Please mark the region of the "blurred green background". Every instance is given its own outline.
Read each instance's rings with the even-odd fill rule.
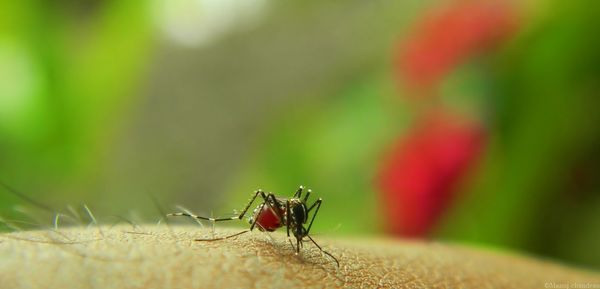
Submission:
[[[115,222],[114,215],[137,221],[156,222],[161,216],[156,204],[171,212],[178,203],[198,214],[226,215],[244,206],[253,190],[260,188],[290,197],[299,185],[306,185],[325,201],[315,222],[314,234],[406,236],[402,231],[389,230],[408,212],[395,213],[394,199],[440,204],[430,212],[423,210],[434,222],[418,226],[426,233],[409,236],[454,241],[516,250],[600,270],[600,38],[593,36],[600,25],[600,4],[584,0],[503,2],[514,11],[515,25],[493,48],[472,49],[445,71],[439,82],[436,97],[420,96],[401,76],[402,46],[433,30],[450,43],[461,40],[445,27],[418,30],[419,23],[431,21],[430,12],[445,9],[456,18],[472,18],[461,1],[274,1],[263,0],[83,1],[0,1],[0,181],[57,211],[78,215],[82,204],[87,204],[101,222]],[[485,139],[480,150],[468,150],[478,161],[460,169],[449,185],[434,191],[451,197],[422,197],[381,185],[378,179],[390,161],[392,170],[403,163],[395,163],[390,148],[419,134],[419,118],[440,108],[476,121],[484,130]],[[6,230],[29,227],[21,221],[49,227],[53,218],[3,187],[0,191],[0,213]],[[482,25],[474,20],[461,28]],[[444,51],[444,47],[433,45],[432,51]]]

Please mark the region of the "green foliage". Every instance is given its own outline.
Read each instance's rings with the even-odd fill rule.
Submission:
[[[5,1],[0,4],[0,150],[0,178],[15,184],[25,184],[30,188],[42,185],[47,189],[52,184],[72,181],[89,173],[101,149],[100,144],[114,131],[116,122],[123,117],[124,109],[135,95],[132,90],[147,60],[151,38],[148,8],[136,2],[120,1],[105,1],[96,4],[67,1]],[[3,192],[0,196],[0,213],[9,210],[13,204]],[[81,17],[84,12],[94,14]]]
[[[600,41],[591,36],[600,23],[600,6],[586,1],[555,1],[546,15],[533,21],[507,50],[500,55],[495,65],[498,83],[495,101],[496,112],[494,132],[486,159],[469,192],[453,211],[441,232],[444,237],[481,243],[508,246],[555,255],[558,251],[574,260],[576,254],[565,253],[579,250],[578,242],[589,242],[589,235],[599,236],[600,230],[595,225],[600,215],[591,213],[598,207],[584,202],[599,203],[598,187],[584,190],[568,186],[572,182],[573,171],[582,159],[593,157],[597,150],[593,144],[597,144],[600,136],[597,92],[600,73],[599,57]],[[565,215],[580,214],[579,210],[587,211],[586,217],[574,218]],[[597,259],[590,264],[600,265]]]

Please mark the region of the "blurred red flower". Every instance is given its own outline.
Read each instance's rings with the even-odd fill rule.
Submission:
[[[453,199],[457,186],[468,172],[473,163],[478,159],[485,145],[486,131],[478,122],[462,118],[439,106],[438,101],[435,106],[423,107],[414,127],[403,137],[397,141],[386,155],[378,176],[378,185],[383,195],[385,215],[388,231],[395,234],[417,237],[427,235]],[[517,27],[516,14],[509,2],[499,1],[458,1],[440,10],[432,11],[417,21],[412,31],[400,45],[397,51],[395,66],[398,82],[403,83],[408,90],[407,96],[416,99],[436,97],[438,88],[446,76],[458,65],[474,55],[484,52],[506,40]]]
[[[441,10],[433,11],[418,21],[409,35],[400,45],[397,55],[395,67],[401,82],[414,92],[429,91],[437,87],[446,73],[467,57],[494,46],[504,40],[516,27],[516,15],[510,5],[504,2],[494,1],[467,1],[458,3]],[[408,96],[421,97],[424,93],[413,93]]]
[[[469,167],[477,160],[485,142],[485,130],[477,124],[458,117],[445,114],[431,114],[419,120],[418,125],[397,141],[386,155],[386,159],[380,171],[378,178],[378,184],[383,194],[383,200],[385,204],[384,212],[387,223],[387,231],[394,234],[413,237],[424,236],[429,232],[452,199],[456,186],[467,172]]]

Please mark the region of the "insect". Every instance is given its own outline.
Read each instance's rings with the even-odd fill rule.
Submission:
[[[255,201],[259,195],[262,199],[262,203],[255,208],[248,220],[250,228],[241,232],[224,237],[211,239],[196,239],[196,241],[211,241],[222,240],[238,236],[253,230],[256,226],[261,231],[266,231],[271,232],[285,226],[288,238],[290,237],[290,231],[297,241],[295,247],[290,239],[290,243],[295,250],[296,254],[299,254],[299,250],[306,238],[310,241],[321,251],[332,258],[339,268],[339,261],[330,253],[322,249],[309,234],[311,228],[317,214],[322,203],[321,197],[311,205],[307,207],[307,201],[311,193],[310,189],[306,190],[303,198],[302,194],[305,188],[301,185],[291,198],[277,197],[272,193],[266,193],[260,189],[254,192],[254,196],[250,200],[241,213],[237,216],[225,218],[214,218],[198,216],[187,213],[174,213],[166,215],[168,216],[183,216],[203,220],[216,222],[236,220],[241,220]],[[304,226],[308,223],[308,227]]]

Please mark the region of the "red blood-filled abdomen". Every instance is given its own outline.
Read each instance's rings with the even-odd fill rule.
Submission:
[[[274,211],[279,209],[271,208],[265,205],[261,211],[260,211],[256,217],[256,222],[258,226],[259,230],[274,231],[282,226],[282,222],[278,216]],[[278,211],[281,212],[281,210]]]

